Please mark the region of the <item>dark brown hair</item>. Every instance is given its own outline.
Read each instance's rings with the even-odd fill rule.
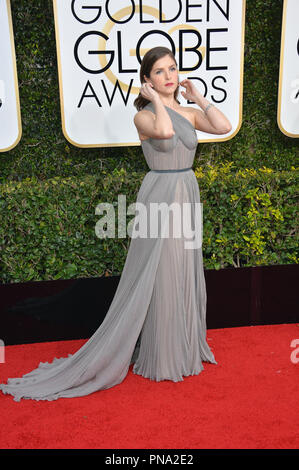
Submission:
[[[145,82],[144,75],[149,78],[150,77],[150,73],[152,69],[155,62],[164,56],[169,55],[175,62],[177,64],[176,60],[172,51],[165,47],[154,47],[146,52],[142,60],[140,70],[140,81],[142,85]],[[139,93],[138,97],[134,100],[134,105],[137,109],[139,111],[145,107],[150,101],[146,99]],[[179,104],[177,97],[179,89],[178,86],[174,93],[174,97]]]

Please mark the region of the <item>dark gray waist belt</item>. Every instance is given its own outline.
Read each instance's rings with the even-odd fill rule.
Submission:
[[[158,170],[151,170],[152,172],[163,173],[171,173],[187,171],[192,169],[192,167],[188,168],[176,169]]]

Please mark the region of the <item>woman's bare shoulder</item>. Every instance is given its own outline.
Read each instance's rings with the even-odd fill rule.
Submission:
[[[195,125],[195,121],[196,109],[190,106],[184,106],[180,105],[176,110],[178,112],[184,117],[190,121],[193,126]]]
[[[197,110],[195,107],[189,106],[181,106],[181,110],[187,114],[189,114],[191,116],[195,114]]]

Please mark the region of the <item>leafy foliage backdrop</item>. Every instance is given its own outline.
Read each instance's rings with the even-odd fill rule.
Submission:
[[[95,233],[95,225],[99,218],[94,212],[99,202],[112,202],[117,206],[118,194],[126,194],[126,206],[135,202],[139,187],[148,169],[140,147],[79,148],[71,145],[62,135],[53,9],[51,0],[11,0],[19,85],[23,133],[20,143],[9,152],[0,153],[0,283],[120,275],[131,238],[99,239]],[[298,217],[297,213],[298,179],[298,140],[283,135],[276,124],[282,13],[283,0],[247,0],[246,16],[243,115],[243,124],[238,134],[228,142],[199,144],[194,166],[203,205],[203,252],[205,269],[298,263]]]

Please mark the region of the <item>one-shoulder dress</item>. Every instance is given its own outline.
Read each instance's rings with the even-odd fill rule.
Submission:
[[[192,167],[198,142],[196,132],[191,122],[175,110],[165,106],[172,121],[175,134],[169,139],[148,139],[141,142],[143,153],[150,170],[144,177],[137,196],[135,222],[125,263],[116,291],[105,318],[96,331],[77,352],[62,358],[56,358],[51,362],[40,362],[37,368],[19,378],[9,378],[6,384],[0,384],[0,389],[5,394],[11,394],[16,402],[21,399],[50,400],[83,396],[120,384],[125,378],[131,365],[133,373],[155,381],[170,380],[176,382],[183,380],[183,376],[198,375],[203,369],[203,362],[217,363],[206,339],[206,308],[207,300],[201,243],[194,242],[195,236],[202,228],[202,210],[200,224],[196,224],[201,204],[198,183]],[[181,208],[181,218],[174,216],[171,207]],[[145,108],[155,112],[150,102]],[[144,231],[138,232],[140,225]],[[138,219],[141,213],[146,215]],[[176,230],[179,223],[181,230]],[[190,223],[182,223],[188,219]],[[189,232],[186,227],[194,232]]]

